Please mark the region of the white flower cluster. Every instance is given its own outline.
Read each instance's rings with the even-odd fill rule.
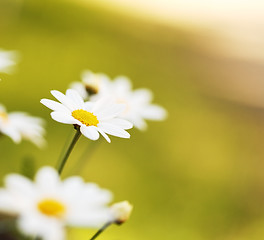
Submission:
[[[125,77],[117,77],[113,81],[103,74],[95,74],[90,71],[85,71],[82,77],[84,81],[72,84],[65,94],[53,89],[51,93],[58,101],[47,99],[41,99],[41,103],[52,110],[51,117],[58,122],[73,125],[76,130],[76,134],[58,169],[50,167],[43,167],[37,172],[33,181],[19,174],[8,174],[4,181],[4,187],[0,188],[0,213],[13,216],[21,233],[34,239],[51,240],[62,240],[66,239],[65,227],[69,226],[90,227],[99,227],[105,224],[98,232],[99,235],[111,223],[121,224],[129,219],[133,207],[129,202],[125,201],[108,206],[112,199],[112,192],[102,189],[96,183],[85,183],[82,178],[76,176],[61,180],[60,174],[76,142],[81,134],[92,140],[98,140],[101,134],[110,144],[109,135],[124,138],[130,138],[130,134],[126,131],[134,126],[141,130],[145,130],[147,126],[146,120],[162,120],[166,118],[166,110],[160,106],[151,103],[153,98],[150,90],[146,89],[132,90],[132,85],[129,79]],[[0,134],[9,136],[15,143],[19,143],[22,139],[26,139],[41,147],[45,142],[43,136],[45,132],[42,119],[30,116],[22,112],[14,112],[8,113],[3,105],[0,105]],[[0,71],[5,70],[15,64],[9,58],[0,51]],[[97,237],[96,233],[93,238]]]
[[[65,226],[97,227],[106,222],[118,222],[121,217],[123,221],[124,210],[121,206],[116,210],[116,204],[111,207],[106,206],[112,199],[112,195],[110,191],[101,188],[93,183],[86,183],[79,177],[70,177],[61,182],[56,170],[50,167],[43,167],[37,173],[34,182],[18,174],[10,174],[5,179],[5,188],[0,189],[0,212],[11,214],[17,217],[18,227],[23,233],[29,236],[36,236],[40,237],[44,240],[61,240],[65,239]],[[128,209],[129,213],[132,210]]]
[[[144,131],[147,127],[146,120],[150,120],[159,121],[164,120],[167,116],[166,110],[162,107],[156,104],[152,104],[153,96],[152,92],[148,89],[145,88],[133,90],[131,81],[127,77],[123,76],[116,77],[113,81],[107,75],[99,73],[94,73],[87,70],[82,73],[82,82],[73,82],[69,87],[79,92],[83,99],[87,100],[88,99],[93,102],[101,98],[107,97],[116,103],[121,103],[125,105],[125,109],[120,116],[125,119],[131,122],[137,128]]]

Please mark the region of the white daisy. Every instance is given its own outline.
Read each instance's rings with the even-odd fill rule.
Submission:
[[[16,60],[17,62],[18,55],[16,51],[5,51],[1,49],[0,50],[0,72],[7,73],[12,73],[13,69],[14,71],[14,67],[16,64]]]
[[[146,120],[151,120],[160,121],[165,119],[167,115],[166,110],[162,107],[156,104],[152,104],[153,94],[149,89],[140,89],[132,90],[132,85],[130,80],[127,77],[121,76],[116,78],[112,81],[106,78],[103,79],[97,94],[92,96],[91,100],[95,100],[102,97],[106,96],[110,96],[117,103],[122,103],[126,105],[125,109],[120,116],[125,119],[133,123],[135,127],[141,130],[145,130],[147,127]]]
[[[110,208],[106,206],[112,200],[112,194],[107,190],[99,188],[95,183],[86,183],[79,177],[70,177],[61,182],[56,170],[50,167],[43,167],[37,173],[34,182],[18,174],[10,174],[5,179],[5,188],[0,189],[0,211],[9,214],[17,216],[18,226],[21,232],[29,236],[38,236],[45,240],[61,240],[65,239],[65,226],[93,227],[97,227],[106,222],[113,221],[113,217]]]
[[[82,72],[81,76],[82,82],[73,82],[70,86],[70,88],[75,90],[78,91],[78,92],[84,100],[88,100],[90,96],[91,96],[98,93],[101,84],[103,84],[103,82],[108,80],[108,76],[104,74],[100,73],[93,73],[92,71],[86,70]]]
[[[60,103],[47,99],[42,99],[40,102],[52,110],[51,117],[56,121],[67,124],[71,124],[80,126],[80,130],[83,135],[88,138],[92,140],[97,140],[99,137],[99,132],[109,143],[110,140],[107,134],[123,138],[129,138],[130,134],[124,130],[132,128],[133,125],[129,122],[123,119],[116,117],[124,110],[125,106],[121,104],[115,104],[111,103],[108,99],[102,99],[98,101],[92,102],[85,102],[76,90],[68,89],[65,95],[58,91],[54,90],[50,91],[52,95],[62,103]]]
[[[43,136],[45,132],[44,128],[43,127],[43,123],[44,123],[42,119],[37,117],[32,117],[27,114],[23,112],[15,112],[7,113],[5,108],[4,106],[0,104],[0,133],[4,134],[8,136],[16,143],[20,143],[22,139],[25,139],[30,141],[39,147],[42,147],[45,143]]]

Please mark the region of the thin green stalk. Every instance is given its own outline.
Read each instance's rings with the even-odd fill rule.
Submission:
[[[90,240],[93,240],[97,238],[106,228],[110,226],[113,222],[107,222],[104,226],[97,231]]]
[[[61,161],[59,162],[58,167],[58,172],[60,176],[62,172],[69,156],[73,149],[76,143],[80,137],[81,135],[80,129],[76,127],[75,126],[76,132],[73,138],[71,143],[68,148],[68,149],[65,154]],[[36,240],[41,240],[40,237],[37,236],[33,239]]]
[[[63,158],[60,162],[58,166],[58,171],[59,175],[61,174],[65,165],[70,154],[76,143],[81,135],[80,129],[78,128],[76,128],[76,132],[70,145]]]
[[[41,237],[37,236],[32,239],[34,240],[41,240]]]

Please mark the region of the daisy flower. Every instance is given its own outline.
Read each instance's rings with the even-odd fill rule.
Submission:
[[[4,106],[0,104],[0,133],[4,134],[8,136],[16,143],[20,143],[22,139],[28,140],[30,141],[39,147],[42,147],[45,143],[43,136],[45,132],[44,128],[43,127],[43,121],[41,118],[29,116],[27,113],[21,112],[15,112],[7,113],[7,112]]]
[[[17,221],[19,230],[26,235],[33,237],[37,236],[44,240],[61,240],[65,239],[65,226],[92,227],[98,227],[102,224],[109,221],[113,221],[113,217],[110,208],[106,206],[112,200],[112,195],[110,191],[99,188],[95,183],[86,183],[79,177],[70,177],[62,181],[59,176],[56,170],[50,167],[43,167],[37,173],[35,177],[35,181],[31,181],[25,177],[18,174],[9,174],[5,179],[5,187],[0,189],[0,211],[12,215],[17,216]]]
[[[1,49],[0,50],[0,72],[7,73],[12,73],[13,70],[15,65],[16,65],[16,61],[18,56],[16,55],[18,55],[16,51],[5,51]]]
[[[116,104],[112,103],[106,98],[93,102],[84,102],[84,101],[77,91],[70,89],[66,90],[66,95],[56,90],[52,90],[51,93],[60,103],[52,100],[46,99],[42,99],[41,103],[52,110],[51,117],[56,121],[67,124],[71,124],[79,126],[82,134],[86,137],[92,140],[97,140],[99,137],[99,132],[109,143],[110,140],[107,134],[123,138],[129,138],[130,134],[124,130],[132,128],[132,124],[126,120],[116,117],[124,111],[125,106],[121,104]]]
[[[108,76],[104,74],[100,73],[93,73],[92,71],[86,70],[81,74],[81,78],[82,80],[80,83],[79,81],[73,82],[70,86],[70,88],[75,90],[78,91],[78,92],[84,100],[88,100],[90,96],[91,96],[98,93],[101,84],[103,84],[103,82],[108,80]]]
[[[83,78],[83,82],[78,84],[78,91],[83,92],[82,97],[86,91],[89,78],[89,85],[93,82],[92,86],[93,85],[97,84],[97,93],[91,96],[90,100],[94,101],[101,98],[106,96],[111,98],[115,103],[122,103],[126,106],[125,110],[121,113],[120,117],[124,118],[133,123],[135,127],[141,130],[145,130],[147,127],[146,120],[150,120],[159,121],[164,120],[167,116],[166,110],[162,107],[156,104],[152,104],[153,96],[152,92],[148,89],[140,89],[132,90],[132,86],[131,82],[128,78],[123,76],[117,77],[112,81],[104,74],[95,74],[88,72],[84,75],[88,77]],[[85,94],[88,96],[88,93]],[[84,80],[87,79],[87,81]]]

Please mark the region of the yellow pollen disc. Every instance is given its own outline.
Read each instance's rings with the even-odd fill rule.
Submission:
[[[64,214],[66,210],[64,205],[58,201],[53,199],[47,199],[40,201],[38,204],[38,210],[42,213],[49,216],[60,217]]]
[[[0,112],[0,118],[5,122],[9,121],[8,120],[8,116],[7,113],[3,112]]]
[[[88,85],[86,85],[85,88],[88,93],[88,94],[93,95],[98,93],[98,88],[94,86]]]
[[[97,125],[99,122],[97,118],[94,114],[82,109],[77,109],[79,110],[75,110],[72,112],[72,116],[76,119],[79,120],[79,121],[87,126],[97,126]]]

